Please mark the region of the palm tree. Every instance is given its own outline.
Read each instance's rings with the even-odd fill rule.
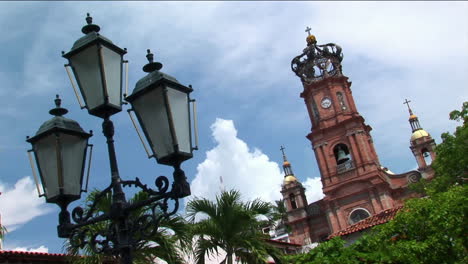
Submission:
[[[242,202],[240,192],[233,190],[230,191],[224,191],[216,197],[216,203],[204,198],[190,201],[187,205],[186,209],[192,223],[192,234],[196,240],[196,245],[193,252],[197,264],[204,264],[205,257],[214,253],[218,254],[220,248],[226,252],[226,257],[222,263],[232,264],[234,254],[241,263],[255,264],[260,263],[265,264],[269,254],[279,263],[278,257],[280,252],[266,242],[267,237],[259,230],[263,222],[258,220],[258,216],[268,216],[271,209],[271,205],[258,199],[248,202]],[[208,217],[196,222],[194,217],[204,215]]]
[[[285,230],[288,234],[291,230],[290,226],[286,223],[288,222],[287,216],[287,212],[286,208],[284,204],[284,199],[279,199],[281,200],[276,200],[274,205],[272,205],[272,208],[270,216],[272,223],[270,223],[274,225],[278,228],[280,228],[284,227]]]
[[[181,217],[176,215],[168,218],[162,218],[159,224],[159,227],[156,234],[147,241],[140,243],[134,251],[133,256],[134,258],[133,263],[138,264],[152,263],[157,257],[169,263],[180,264],[185,263],[182,255],[188,247],[188,241],[190,241],[189,230],[189,224]],[[109,262],[110,263],[117,263],[117,258],[114,256],[109,256],[95,253],[87,243],[82,250],[74,246],[67,240],[65,247],[68,253],[75,256],[81,254],[87,256],[83,258],[73,259],[73,263],[84,264],[93,264]],[[111,195],[109,194],[98,202],[97,207],[97,213],[108,212],[111,206]],[[85,227],[91,231],[86,234],[103,232],[107,227],[109,223],[101,222]],[[98,191],[93,191],[87,198],[85,211],[89,210],[92,203],[96,198]],[[146,193],[140,192],[128,201],[131,203],[142,201],[148,198]],[[132,212],[131,216],[135,219],[146,211],[147,207],[139,210]],[[86,237],[88,240],[90,237]]]
[[[5,233],[6,235],[7,230],[5,226],[1,225],[1,222],[0,225],[0,250],[2,249],[2,245],[4,237]]]

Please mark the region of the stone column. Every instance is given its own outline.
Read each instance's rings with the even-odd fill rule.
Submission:
[[[374,191],[375,190],[371,189],[369,191],[369,196],[375,213],[377,213],[383,210],[378,202],[374,193]]]
[[[369,162],[370,161],[369,152],[370,152],[367,146],[368,142],[366,142],[366,135],[364,131],[362,130],[358,130],[360,131],[357,131],[356,137],[360,138],[359,139],[360,144],[362,148],[361,154],[362,152],[364,155],[364,160],[365,162]]]
[[[328,143],[327,142],[323,142],[314,146],[315,155],[316,155],[320,171],[321,171],[323,177],[324,183],[328,183],[332,182],[330,176],[329,178],[330,172],[326,158],[324,148]]]
[[[355,133],[353,132],[350,133],[346,135],[349,139],[350,145],[352,152],[354,160],[355,166],[358,167],[362,162],[362,158],[360,154],[360,152],[355,139],[354,137]]]

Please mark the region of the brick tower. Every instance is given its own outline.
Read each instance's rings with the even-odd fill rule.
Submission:
[[[415,171],[397,175],[392,173],[381,166],[370,134],[371,128],[357,110],[351,90],[351,82],[343,75],[341,62],[343,58],[341,47],[333,43],[318,45],[315,36],[311,35],[308,27],[307,45],[302,54],[292,60],[292,69],[301,80],[304,89],[300,96],[304,99],[309,115],[312,126],[311,131],[306,137],[311,141],[321,176],[325,198],[320,201],[320,207],[328,222],[329,232],[334,233],[377,213],[401,204],[401,200],[407,193],[404,188],[409,182],[420,178],[420,174]],[[312,237],[315,237],[313,227],[311,227]]]
[[[412,134],[410,140],[410,148],[414,155],[416,159],[418,166],[418,170],[422,173],[422,177],[430,179],[434,176],[434,171],[430,165],[436,156],[435,151],[435,142],[431,135],[422,128],[419,122],[418,118],[413,112],[409,104],[411,101],[405,99],[404,104],[407,104],[408,109],[410,117],[409,116],[409,121],[412,130]]]
[[[297,179],[294,174],[290,163],[287,159],[284,150],[285,149],[282,145],[281,149],[283,156],[283,162],[284,180],[282,186],[281,192],[285,206],[288,215],[287,220],[289,224],[298,227],[293,229],[291,236],[292,237],[291,242],[298,244],[307,244],[311,243],[310,230],[309,230],[307,206],[308,206],[307,200],[305,194],[305,189],[301,183]]]

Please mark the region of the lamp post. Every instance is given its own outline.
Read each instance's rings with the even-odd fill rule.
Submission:
[[[61,107],[61,99],[57,96],[55,100],[56,108],[49,111],[54,117],[42,125],[34,136],[26,140],[33,145],[29,153],[34,153],[42,187],[42,194],[36,181],[40,196],[45,196],[47,203],[55,203],[62,209],[59,214],[58,237],[69,238],[71,244],[81,248],[88,244],[95,253],[119,255],[121,263],[132,263],[132,254],[137,245],[150,238],[156,233],[161,219],[177,212],[179,204],[178,199],[190,195],[190,188],[184,172],[180,167],[182,162],[193,157],[192,151],[197,148],[192,146],[190,103],[194,102],[189,96],[193,89],[180,84],[175,78],[159,71],[162,67],[161,63],[153,61],[154,55],[147,49],[149,63],[142,68],[149,74],[138,81],[132,94],[125,99],[133,106],[128,111],[149,158],[155,158],[158,163],[174,167],[173,182],[170,190],[168,177],[158,176],[155,181],[156,189],[149,188],[138,179],[132,180],[122,180],[119,173],[114,144],[114,126],[110,117],[122,110],[123,56],[126,52],[98,33],[100,29],[87,14],[87,24],[81,31],[86,35],[76,41],[70,52],[61,54],[70,62],[65,65],[80,105],[88,110],[89,114],[102,118],[102,130],[107,142],[111,174],[111,182],[108,187],[98,193],[90,208],[85,211],[80,207],[73,208],[71,216],[67,208],[71,202],[80,198],[82,192],[86,192],[88,179],[84,188],[84,175],[87,151],[88,140],[93,134],[84,132],[76,121],[63,117],[68,111]],[[127,186],[134,186],[147,194],[148,199],[133,203],[128,202],[123,189]],[[97,212],[96,205],[109,194],[112,198],[110,212]],[[94,234],[86,227],[104,221],[110,223],[105,231]],[[130,112],[134,112],[150,147],[151,154],[147,148]],[[79,90],[84,101],[82,105],[69,70],[73,71]],[[144,213],[135,219],[129,216],[133,211],[143,209]],[[33,159],[30,154],[31,165],[36,179]],[[87,165],[90,166],[91,151]]]

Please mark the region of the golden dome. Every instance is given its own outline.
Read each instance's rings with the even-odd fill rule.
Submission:
[[[293,175],[289,175],[285,177],[284,180],[284,184],[288,184],[294,182],[298,181],[297,180],[295,176]]]
[[[288,161],[284,161],[283,166],[290,166],[291,165]]]
[[[308,45],[312,44],[316,44],[317,43],[316,39],[314,35],[308,35],[306,39]]]
[[[429,132],[428,134],[425,130],[421,129],[420,130],[416,130],[411,136],[411,141],[413,141],[423,137],[429,136]]]
[[[413,114],[411,114],[409,118],[410,120],[418,118],[417,117],[417,116]]]

